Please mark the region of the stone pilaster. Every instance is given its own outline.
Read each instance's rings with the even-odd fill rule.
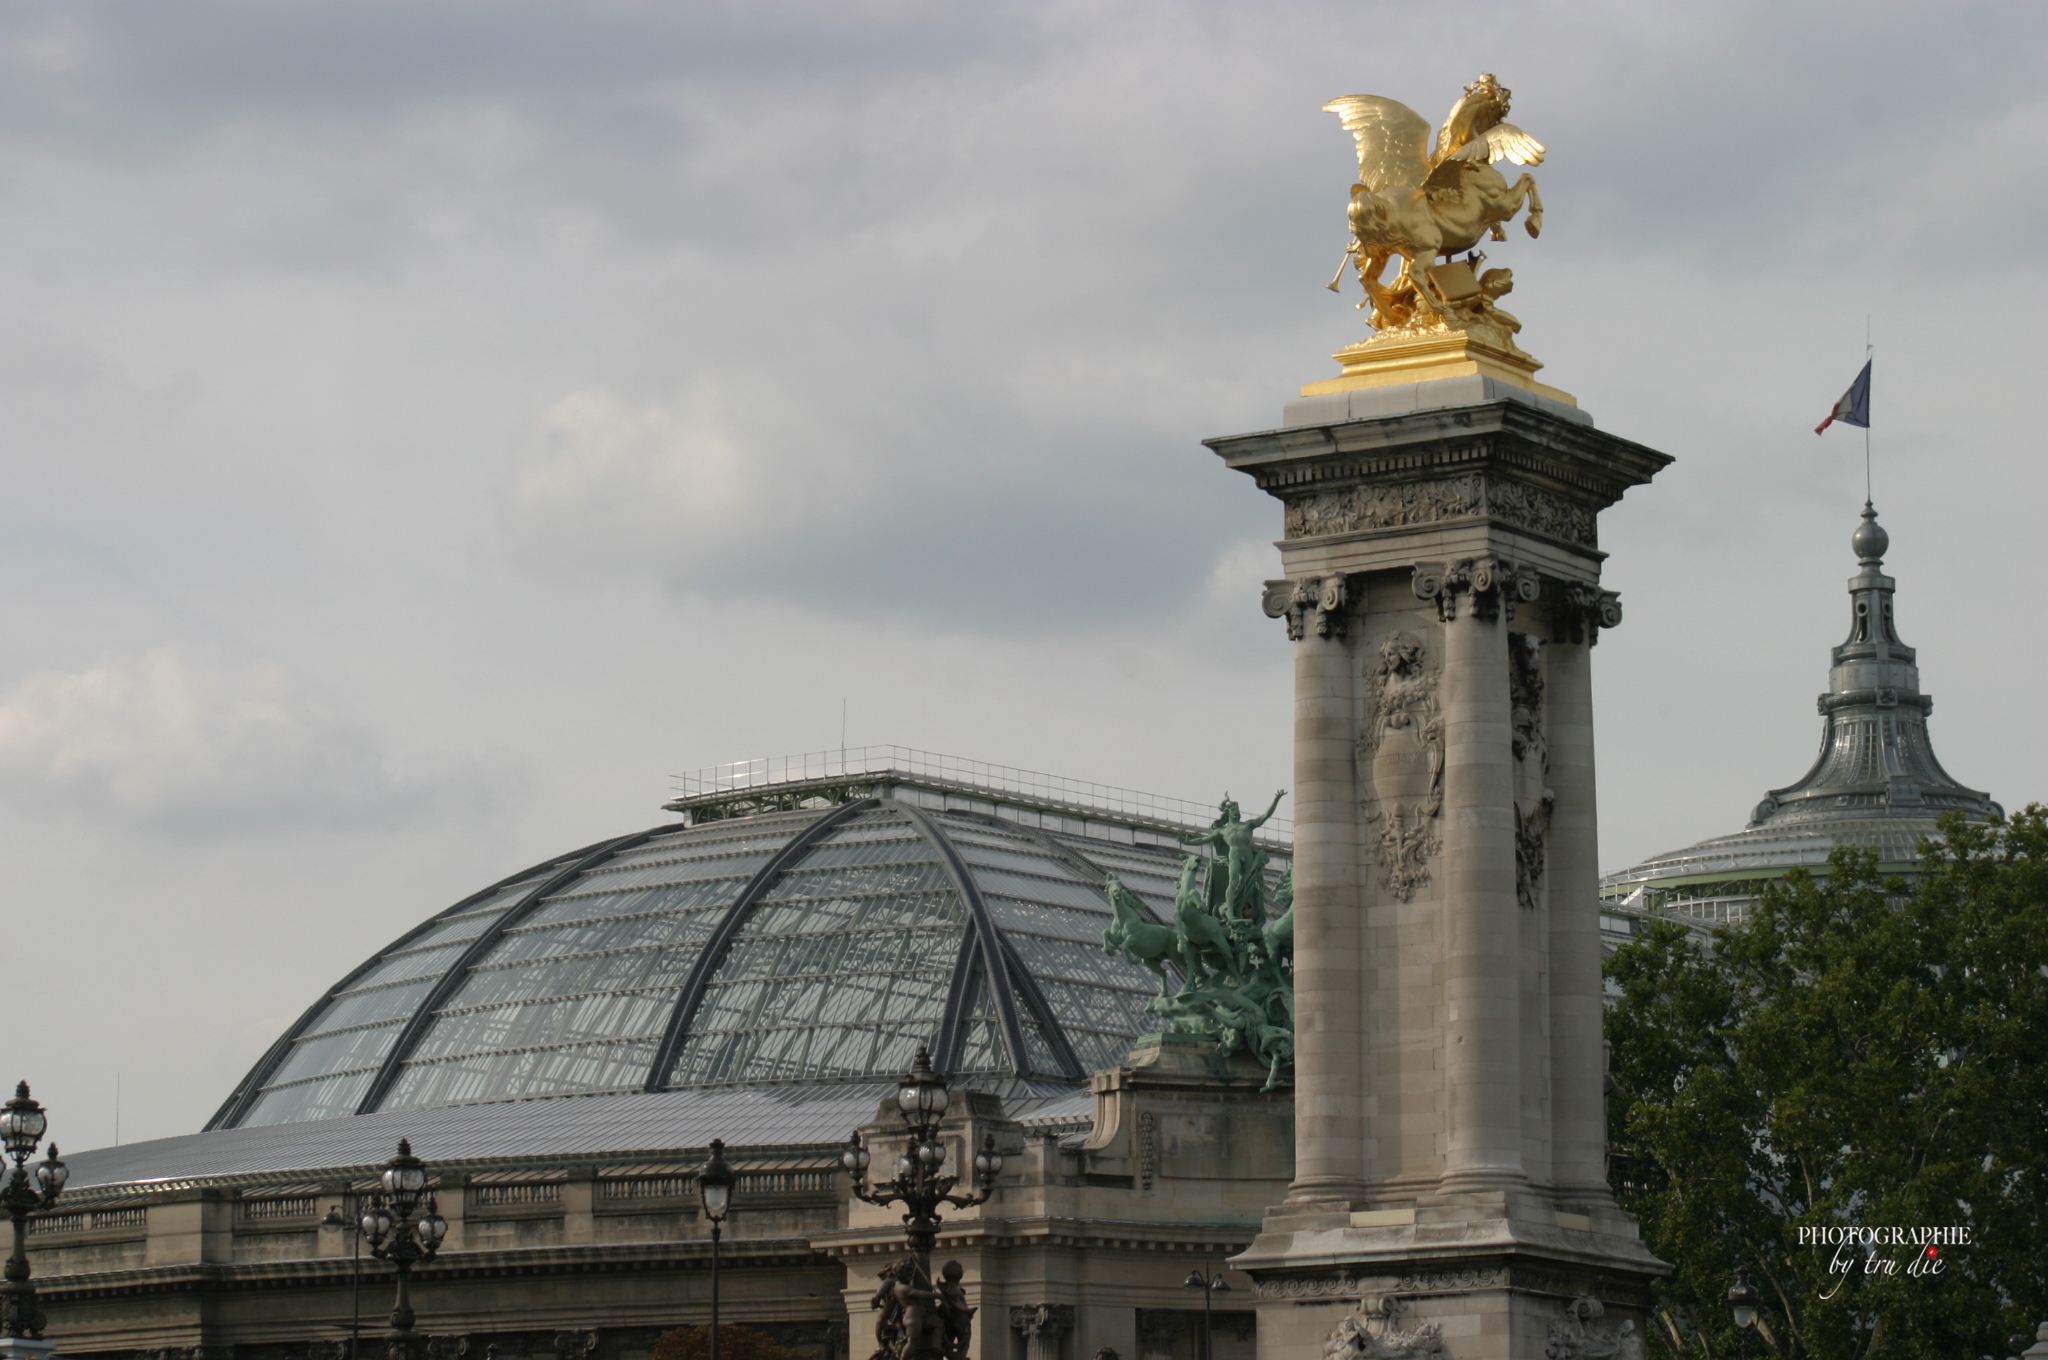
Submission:
[[[1661,1270],[1606,1192],[1590,647],[1621,616],[1617,597],[1601,588],[1596,516],[1669,462],[1664,455],[1603,433],[1574,408],[1475,380],[1341,394],[1293,404],[1294,424],[1209,444],[1285,505],[1284,578],[1268,584],[1265,602],[1296,646],[1297,1180],[1236,1264],[1257,1282],[1262,1360],[1320,1360],[1327,1344],[1356,1355],[1442,1355],[1454,1360],[1535,1360],[1557,1345],[1576,1355],[1640,1342],[1649,1283]]]

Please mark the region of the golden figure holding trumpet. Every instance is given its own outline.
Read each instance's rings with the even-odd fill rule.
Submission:
[[[1482,254],[1455,261],[1485,237],[1505,241],[1504,226],[1527,205],[1526,229],[1532,238],[1540,233],[1543,210],[1534,177],[1526,172],[1511,184],[1494,166],[1503,159],[1521,167],[1541,164],[1545,147],[1506,119],[1511,93],[1487,73],[1465,89],[1430,146],[1431,125],[1407,106],[1382,96],[1348,95],[1325,105],[1356,138],[1360,181],[1352,186],[1348,214],[1352,235],[1345,262],[1329,286],[1337,291],[1345,267],[1356,267],[1379,337],[1412,336],[1458,330],[1535,366],[1513,342],[1518,323],[1493,304],[1512,284],[1504,269],[1475,274]],[[1391,282],[1381,281],[1386,265],[1398,254],[1403,264]]]

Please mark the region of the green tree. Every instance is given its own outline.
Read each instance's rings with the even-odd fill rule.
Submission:
[[[1794,1360],[1951,1360],[2009,1354],[2005,1339],[2048,1316],[2048,954],[2048,811],[2033,805],[2007,821],[1978,826],[1944,818],[1941,838],[1925,845],[1916,882],[1881,881],[1873,854],[1838,849],[1824,878],[1796,871],[1766,892],[1747,922],[1715,931],[1711,944],[1668,922],[1657,922],[1610,959],[1611,1139],[1630,1169],[1620,1199],[1641,1221],[1646,1244],[1676,1269],[1660,1287],[1652,1347],[1688,1360],[1737,1354],[1723,1299],[1738,1266],[1748,1269],[1768,1308],[1752,1353]],[[1970,1244],[1925,1251],[1898,1244],[1845,1250],[1800,1241],[1801,1228],[1965,1226]]]
[[[720,1360],[815,1360],[808,1352],[779,1344],[760,1330],[739,1325],[721,1324],[718,1329]],[[658,1335],[652,1349],[651,1360],[709,1360],[710,1327],[678,1328]]]

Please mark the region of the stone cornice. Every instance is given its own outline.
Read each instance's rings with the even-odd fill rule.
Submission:
[[[1597,510],[1615,503],[1628,487],[1646,483],[1673,459],[1658,451],[1519,403],[1497,402],[1204,440],[1230,467],[1252,476],[1261,489],[1280,498],[1344,485],[1410,482],[1476,473],[1502,473],[1570,495]]]
[[[351,1278],[352,1258],[339,1256],[287,1261],[247,1263],[196,1263],[62,1275],[39,1275],[34,1279],[39,1295],[53,1302],[204,1290],[265,1290],[343,1284]],[[631,1244],[582,1244],[450,1252],[415,1268],[414,1279],[424,1282],[470,1278],[710,1269],[710,1241]],[[833,1265],[833,1261],[804,1238],[728,1240],[723,1247],[721,1267],[731,1269],[752,1265],[793,1267]],[[364,1261],[366,1280],[372,1277],[371,1265],[383,1272],[381,1264]]]
[[[1257,1223],[1225,1224],[1185,1224],[1059,1216],[964,1221],[941,1228],[939,1248],[1008,1250],[1047,1247],[1166,1252],[1211,1253],[1237,1251],[1250,1244],[1259,1231]],[[816,1251],[841,1259],[902,1254],[906,1249],[900,1228],[839,1231],[815,1234],[810,1240]]]

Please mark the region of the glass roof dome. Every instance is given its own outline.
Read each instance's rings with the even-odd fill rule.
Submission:
[[[1144,969],[1104,952],[1104,873],[1113,872],[1163,920],[1170,919],[1183,832],[1210,820],[1197,806],[888,747],[729,767],[687,779],[671,807],[687,819],[584,848],[501,881],[432,917],[348,974],[269,1049],[208,1125],[217,1130],[542,1097],[876,1080],[907,1069],[919,1044],[931,1045],[936,1065],[954,1076],[1069,1088],[1117,1061],[1158,1022],[1144,1010],[1157,985]],[[1274,874],[1285,867],[1286,846],[1276,840]]]

